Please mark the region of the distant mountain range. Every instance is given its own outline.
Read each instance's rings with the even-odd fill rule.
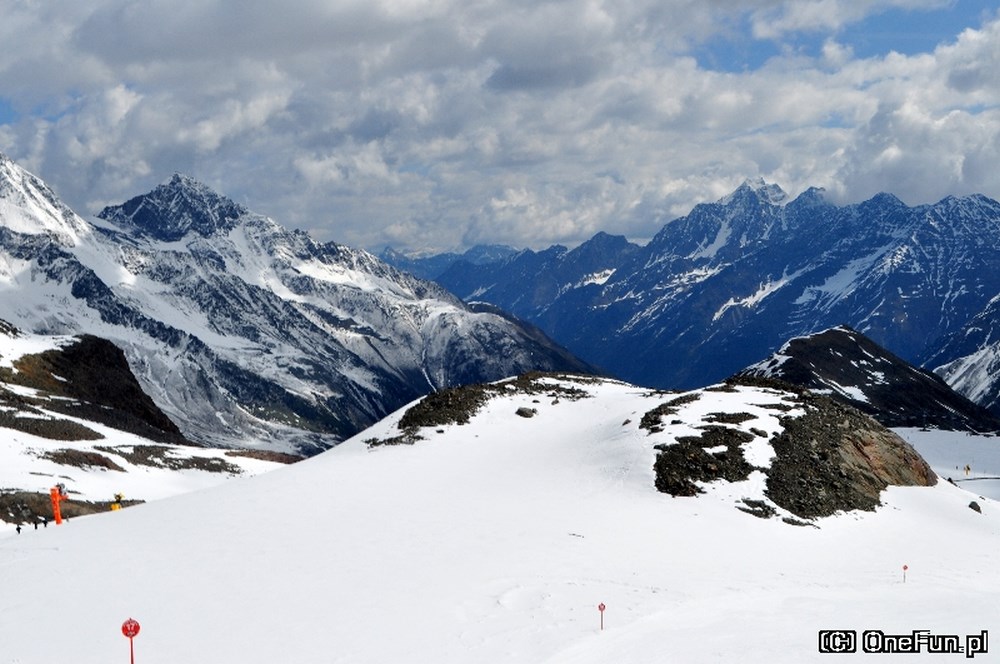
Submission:
[[[186,438],[201,444],[263,448],[310,454],[328,448],[423,394],[443,387],[497,379],[530,370],[589,371],[590,367],[510,315],[469,307],[439,286],[395,269],[370,254],[333,243],[321,243],[252,212],[190,178],[178,174],[150,192],[104,210],[89,222],[62,204],[47,185],[0,154],[0,317],[27,333],[73,335],[88,334],[110,340],[122,349],[141,387]]]
[[[505,245],[477,245],[462,253],[449,252],[436,254],[408,254],[387,247],[377,254],[379,258],[385,262],[422,279],[433,280],[437,278],[457,263],[464,262],[479,265],[501,262],[520,252],[516,249]]]
[[[858,204],[839,206],[828,201],[821,189],[811,188],[792,200],[777,186],[759,181],[748,181],[719,202],[696,205],[688,215],[668,222],[644,247],[602,232],[571,251],[558,245],[539,252],[526,250],[490,264],[456,260],[436,281],[466,301],[487,301],[530,321],[580,357],[629,382],[663,388],[691,388],[713,383],[769,356],[790,339],[847,324],[910,363],[938,371],[952,386],[978,403],[1000,413],[1000,337],[997,312],[1000,290],[1000,203],[980,195],[950,197],[931,205],[909,206],[887,193]]]

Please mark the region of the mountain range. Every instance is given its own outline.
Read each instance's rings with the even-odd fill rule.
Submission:
[[[405,253],[386,247],[377,254],[381,260],[422,279],[434,280],[456,263],[463,262],[479,265],[501,262],[519,253],[517,249],[504,245],[492,244],[488,245],[477,245],[461,253],[450,252],[440,253]]]
[[[309,454],[326,449],[421,395],[450,385],[493,380],[530,370],[591,370],[531,326],[490,309],[469,307],[439,286],[395,269],[366,252],[333,243],[322,243],[243,207],[187,176],[176,175],[150,192],[104,210],[87,221],[68,208],[45,183],[0,154],[0,318],[27,333],[57,335],[91,334],[119,345],[143,390],[188,440],[207,445],[251,447]]]
[[[983,196],[950,197],[934,204],[911,207],[890,194],[880,194],[862,203],[840,206],[829,201],[821,189],[812,188],[791,200],[777,185],[749,180],[718,202],[696,205],[688,215],[670,221],[644,246],[602,232],[572,250],[558,245],[539,252],[527,250],[493,263],[454,262],[436,281],[465,300],[490,302],[532,322],[578,356],[629,382],[663,388],[689,388],[710,384],[769,356],[788,340],[846,324],[908,362],[937,371],[960,392],[997,413],[1000,394],[1000,333],[997,329],[1000,283],[1000,203]]]

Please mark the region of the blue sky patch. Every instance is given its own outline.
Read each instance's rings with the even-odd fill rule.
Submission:
[[[857,58],[881,57],[893,52],[908,55],[932,52],[939,45],[954,42],[959,34],[967,28],[979,28],[985,20],[997,15],[995,0],[963,0],[952,7],[935,10],[910,10],[895,8],[865,18],[838,31],[810,30],[786,33],[778,40],[754,38],[749,17],[745,17],[737,29],[720,33],[693,48],[691,53],[706,70],[739,73],[758,70],[773,57],[790,53],[811,57],[820,57],[824,43],[831,38],[842,45],[849,47]]]
[[[979,28],[985,18],[996,14],[997,6],[994,0],[960,0],[952,8],[924,11],[893,9],[867,18],[858,24],[850,26],[844,33],[836,37],[837,41],[852,48],[856,56],[863,58],[885,55],[893,51],[906,55],[931,52],[940,44],[954,42],[958,34],[968,28]]]
[[[0,96],[0,125],[13,123],[21,117],[14,109],[8,100]]]

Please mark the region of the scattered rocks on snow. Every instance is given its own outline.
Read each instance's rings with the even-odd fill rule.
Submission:
[[[741,445],[754,439],[752,435],[735,429],[719,426],[710,426],[699,436],[680,437],[675,444],[655,446],[659,453],[654,464],[656,489],[674,496],[694,496],[701,491],[694,482],[705,482],[722,479],[732,482],[745,480],[754,469],[744,458]],[[724,450],[713,452],[706,450],[724,446]]]
[[[407,410],[397,424],[400,435],[382,439],[374,438],[364,440],[369,447],[402,444],[412,444],[424,438],[419,432],[423,428],[438,428],[446,425],[467,424],[475,414],[493,398],[502,396],[521,395],[544,396],[556,405],[560,399],[577,400],[590,396],[586,391],[565,383],[588,384],[600,379],[582,375],[539,372],[530,372],[514,378],[494,383],[468,385],[444,389],[426,396]],[[538,410],[533,408],[519,408],[516,414],[525,417],[535,416]],[[559,379],[558,383],[551,379]]]

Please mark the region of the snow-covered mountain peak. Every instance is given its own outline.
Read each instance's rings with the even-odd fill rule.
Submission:
[[[767,183],[762,177],[746,179],[734,192],[720,199],[719,203],[727,206],[732,203],[755,199],[763,203],[774,205],[781,205],[787,202],[788,198],[786,193],[777,184]]]
[[[0,152],[0,225],[12,231],[28,235],[48,235],[57,239],[61,244],[69,246],[76,244],[80,236],[90,233],[90,226],[60,201],[54,192],[41,180],[22,168]]]
[[[809,187],[792,201],[788,205],[800,208],[811,208],[830,204],[825,198],[826,190],[821,187]]]
[[[107,207],[98,214],[100,218],[148,237],[169,242],[177,241],[192,232],[203,237],[208,237],[227,232],[238,225],[242,216],[248,215],[248,210],[230,199],[220,195],[207,186],[189,176],[175,173],[170,180],[156,187],[149,193],[135,197],[120,205]]]

